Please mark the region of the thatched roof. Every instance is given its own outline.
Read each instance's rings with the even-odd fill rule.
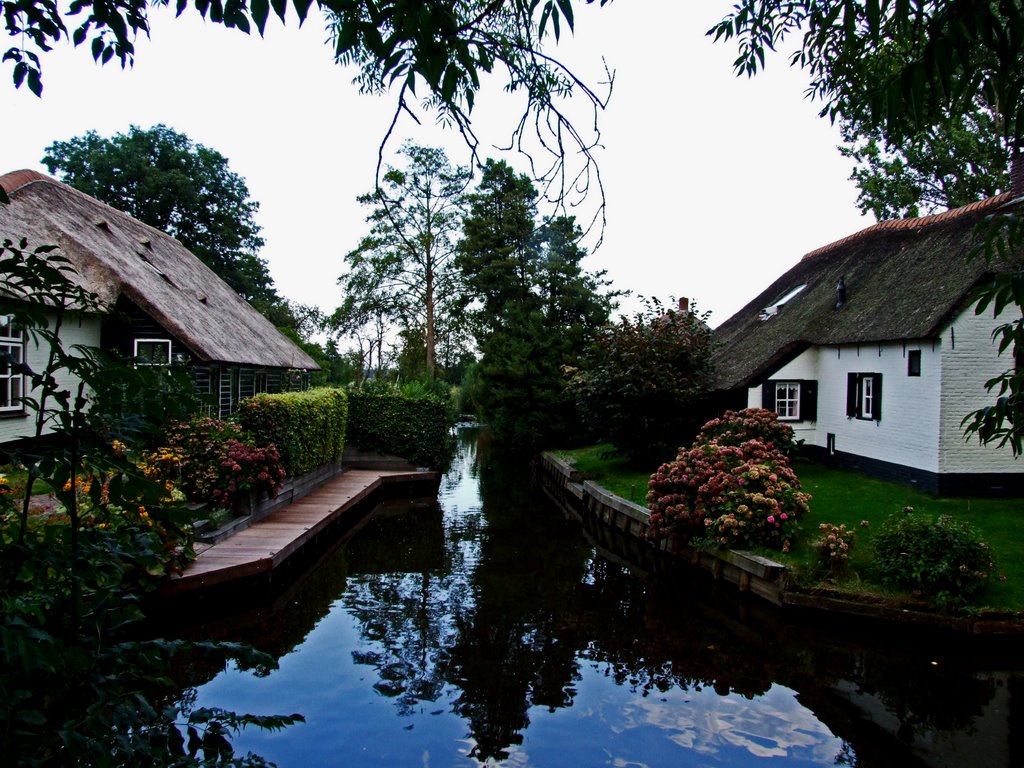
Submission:
[[[1012,201],[1009,193],[933,216],[882,222],[810,253],[714,332],[720,346],[713,355],[716,372],[716,389],[725,390],[755,385],[809,346],[937,338],[943,325],[969,304],[969,292],[993,270],[983,257],[968,259],[976,240],[975,225],[985,216]],[[845,304],[837,310],[837,287],[842,277],[846,291]],[[800,285],[806,286],[772,314],[772,308]],[[765,308],[771,316],[761,320]]]
[[[174,238],[56,180],[36,172],[24,170],[0,176],[0,184],[8,193],[11,203],[0,207],[0,238],[27,238],[31,247],[55,243],[76,268],[82,285],[97,294],[105,306],[113,308],[121,295],[134,302],[202,361],[312,370],[318,367],[314,361]]]

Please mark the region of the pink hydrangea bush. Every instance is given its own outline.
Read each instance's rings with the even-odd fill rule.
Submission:
[[[787,423],[779,421],[776,412],[761,408],[750,408],[739,411],[726,411],[723,415],[704,424],[696,440],[700,444],[713,442],[723,445],[737,446],[752,440],[759,440],[769,448],[775,448],[791,458],[796,447],[793,429]]]
[[[785,454],[773,442],[757,437],[732,445],[733,432],[722,429],[723,418],[710,423],[716,435],[702,434],[690,449],[681,449],[675,461],[662,465],[650,478],[647,500],[650,511],[650,532],[654,538],[672,537],[677,544],[705,541],[722,547],[739,548],[757,546],[788,550],[803,517],[807,514],[810,496],[803,492]],[[758,410],[755,419],[761,434],[785,436],[785,432],[771,428],[763,414],[771,412]]]

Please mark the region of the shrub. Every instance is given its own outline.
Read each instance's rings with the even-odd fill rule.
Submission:
[[[340,460],[344,447],[349,408],[346,391],[334,388],[317,388],[306,391],[258,395],[240,402],[238,413],[239,421],[257,445],[274,445],[279,449],[286,473],[293,476],[303,474]]]
[[[915,513],[909,508],[893,515],[883,523],[873,540],[878,572],[884,584],[916,593],[942,606],[953,607],[963,604],[983,590],[995,573],[994,554],[972,526],[946,515],[935,518]]]
[[[250,492],[266,492],[271,498],[277,493],[286,474],[279,453],[273,444],[259,446],[236,424],[201,416],[190,421],[172,424],[165,434],[165,446],[144,458],[147,474],[165,480],[179,479],[181,491],[192,501],[207,501],[231,510],[248,498]]]
[[[449,462],[453,442],[451,432],[453,417],[450,401],[433,395],[416,398],[405,397],[396,387],[379,384],[348,390],[349,414],[347,437],[348,442],[361,448],[399,456],[415,464],[439,468],[444,467]]]
[[[680,450],[675,460],[662,465],[649,479],[647,502],[651,512],[650,531],[654,538],[672,536],[678,544],[704,540],[725,547],[762,546],[788,551],[799,521],[808,511],[809,495],[802,492],[799,480],[789,465],[785,451],[793,447],[793,432],[787,425],[781,424],[773,412],[762,409],[747,409],[739,412],[729,412],[705,425],[691,448]]]
[[[698,443],[716,442],[721,445],[737,446],[751,440],[759,440],[767,447],[780,451],[788,457],[792,457],[796,447],[793,430],[789,425],[778,420],[777,414],[772,411],[761,408],[750,408],[739,411],[726,411],[723,415],[704,424],[697,439]]]
[[[819,567],[834,576],[841,574],[848,564],[851,550],[857,540],[856,533],[848,528],[843,524],[837,525],[825,522],[819,525],[820,537],[812,544],[818,553],[818,563]]]
[[[655,300],[649,300],[645,310],[632,318],[625,317],[604,329],[592,345],[581,369],[572,371],[571,387],[585,420],[599,438],[611,442],[617,451],[636,463],[663,460],[692,438],[700,423],[698,406],[708,389],[712,337],[706,319],[694,311],[666,310]]]
[[[647,501],[651,512],[650,523],[652,537],[672,535],[678,544],[705,539],[724,547],[764,546],[788,551],[799,521],[808,511],[809,495],[800,491],[800,483],[783,453],[759,440],[749,440],[739,445],[723,445],[713,440],[705,442],[699,439],[692,448],[680,451],[675,461],[664,464],[650,477]]]

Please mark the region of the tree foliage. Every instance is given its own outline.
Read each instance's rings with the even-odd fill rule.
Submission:
[[[580,434],[581,424],[565,375],[566,369],[577,366],[592,336],[607,322],[618,294],[607,291],[603,273],[589,273],[581,266],[587,252],[578,245],[583,234],[572,217],[559,217],[536,223],[537,192],[528,176],[514,172],[505,162],[487,161],[478,188],[470,197],[470,211],[464,222],[464,236],[459,246],[459,263],[466,286],[468,306],[482,356],[471,386],[479,407],[497,435],[514,450],[528,450]]]
[[[339,279],[347,300],[360,303],[367,308],[375,304],[384,304],[405,333],[421,331],[425,350],[426,376],[431,379],[435,375],[439,317],[449,324],[459,316],[453,306],[459,291],[459,273],[454,267],[455,241],[462,224],[463,194],[470,177],[469,169],[451,166],[443,149],[417,146],[407,142],[400,152],[406,159],[405,169],[389,167],[376,191],[358,197],[359,203],[373,207],[367,219],[372,230],[345,258],[349,271]]]
[[[256,255],[264,243],[255,217],[260,205],[251,199],[244,179],[229,168],[227,159],[216,151],[191,141],[188,137],[162,124],[146,130],[132,125],[127,132],[106,138],[93,131],[66,141],[56,141],[49,146],[42,163],[62,181],[178,239],[185,246],[246,300],[268,302],[278,300],[265,262]]]
[[[690,442],[704,421],[700,402],[708,390],[711,371],[710,358],[713,342],[706,314],[701,316],[692,308],[666,309],[655,299],[646,301],[645,310],[607,326],[598,333],[573,380],[573,389],[585,420],[600,439],[610,441],[616,450],[638,464],[664,461]]]
[[[413,114],[418,101],[460,132],[477,160],[478,141],[470,118],[485,78],[502,71],[507,91],[525,96],[525,110],[513,129],[508,146],[530,153],[547,188],[558,201],[601,182],[592,153],[601,141],[596,119],[611,92],[613,75],[609,72],[604,96],[586,84],[543,48],[574,28],[574,2],[568,0],[317,0],[315,7],[325,18],[335,60],[358,67],[357,81],[365,91],[396,93],[395,122],[404,113]],[[76,0],[67,11],[51,0],[2,0],[6,30],[14,42],[2,56],[11,66],[15,87],[25,84],[37,95],[42,93],[42,55],[64,42],[88,46],[95,61],[105,64],[115,59],[124,67],[134,62],[136,36],[149,34],[149,0]],[[203,19],[245,32],[264,33],[272,12],[284,23],[290,7],[302,24],[315,6],[311,0],[194,0],[192,7]],[[579,93],[593,111],[593,131],[581,129],[559,102]],[[189,11],[189,0],[173,0],[177,16]],[[566,154],[584,159],[580,168],[566,166]],[[610,0],[584,0],[604,5]]]
[[[981,105],[952,121],[928,128],[912,141],[891,143],[880,128],[865,126],[854,120],[842,119],[841,126],[844,143],[840,148],[841,154],[855,161],[856,165],[850,177],[859,189],[857,205],[863,213],[872,213],[879,220],[915,217],[960,207],[996,195],[1009,188],[1009,145],[998,133],[992,112]]]

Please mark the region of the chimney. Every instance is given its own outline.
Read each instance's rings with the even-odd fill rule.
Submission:
[[[840,311],[846,302],[846,290],[845,277],[841,276],[836,287],[836,295],[835,310]]]
[[[682,312],[689,313],[690,309],[690,300],[686,297],[680,297],[678,300],[678,309]]]
[[[1011,150],[1010,175],[1010,190],[1014,198],[1024,196],[1024,153],[1022,153],[1019,143],[1015,142]]]

